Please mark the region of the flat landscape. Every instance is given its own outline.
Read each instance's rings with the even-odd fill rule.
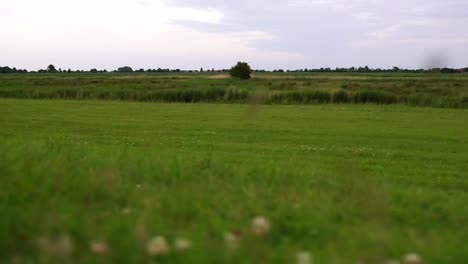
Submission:
[[[409,253],[417,253],[428,263],[465,263],[468,258],[468,115],[467,102],[468,78],[466,74],[308,75],[257,75],[250,81],[234,80],[217,75],[130,75],[29,74],[0,76],[0,152],[0,263],[179,263],[294,263],[298,252],[310,252],[315,263],[385,263]],[[157,236],[164,236],[171,246],[182,238],[190,242],[190,249],[183,251],[172,250],[163,256],[149,256],[148,241]],[[252,234],[252,220],[259,215],[268,220],[272,227],[264,235]],[[99,256],[89,248],[96,240],[108,248]],[[367,101],[359,99],[358,92],[371,92]],[[336,93],[344,91],[343,101],[336,101]]]
[[[373,0],[261,0],[243,1],[185,0],[15,0],[0,3],[0,264],[398,264],[468,264],[468,51],[468,31],[461,26],[468,24],[468,0],[381,1]]]

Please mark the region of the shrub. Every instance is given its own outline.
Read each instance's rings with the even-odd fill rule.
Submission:
[[[129,73],[133,72],[133,69],[132,68],[128,66],[123,66],[125,67],[118,68],[117,72],[118,71],[120,73]]]
[[[252,71],[250,66],[245,62],[238,62],[237,65],[233,66],[230,70],[230,74],[232,77],[236,77],[242,79],[250,79],[251,77],[251,73]]]

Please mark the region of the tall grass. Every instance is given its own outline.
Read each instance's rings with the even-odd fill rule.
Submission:
[[[115,91],[103,90],[92,91],[79,89],[62,89],[54,91],[24,90],[0,90],[0,97],[5,98],[34,99],[54,99],[77,100],[88,100],[92,99],[107,100],[121,100],[147,102],[183,102],[187,103],[208,102],[245,102],[250,96],[247,91],[235,89],[213,88],[205,89],[188,89],[143,91],[131,90],[119,90]]]
[[[275,94],[270,97],[267,102],[273,104],[291,104],[295,103],[300,104],[312,104],[316,103],[320,104],[329,103],[331,102],[332,96],[329,92],[325,91],[315,91],[307,90],[305,91],[297,91],[282,93]]]
[[[97,90],[93,91],[80,89],[70,89],[48,90],[0,90],[0,98],[37,99],[91,100],[113,100],[128,101],[151,102],[172,102],[195,103],[201,102],[216,103],[248,103],[255,94],[253,91],[248,91],[243,89],[227,88],[187,89],[163,90],[147,90],[143,91],[133,90],[119,90],[115,91],[105,90]],[[367,90],[352,92],[344,90],[333,91],[315,90],[303,90],[299,91],[279,92],[270,92],[263,97],[263,102],[267,104],[371,104],[399,104],[415,106],[443,107],[462,108],[468,108],[468,96],[455,97],[453,96],[437,96],[432,94],[422,93],[416,93],[408,95],[397,95],[389,92],[376,90]]]
[[[376,91],[364,90],[366,91],[361,91],[357,92],[352,96],[353,98],[353,102],[356,103],[369,103],[384,104],[388,104],[397,103],[397,97],[393,94],[387,92],[381,91]]]
[[[458,78],[413,78],[397,76],[393,78],[380,78],[374,77],[355,79],[344,76],[336,76],[315,78],[277,78],[281,76],[253,79],[249,81],[240,81],[233,79],[212,79],[201,76],[193,76],[189,78],[171,78],[164,76],[119,76],[108,75],[88,77],[84,78],[71,75],[66,78],[60,78],[52,76],[42,77],[27,75],[4,77],[0,76],[0,98],[41,99],[92,100],[111,100],[153,102],[173,102],[196,103],[201,102],[224,103],[251,103],[253,98],[257,99],[259,91],[263,92],[259,103],[276,104],[400,104],[418,106],[467,108],[468,88],[468,79]]]

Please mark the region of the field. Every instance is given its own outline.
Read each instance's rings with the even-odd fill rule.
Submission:
[[[427,263],[464,263],[468,258],[468,174],[468,110],[462,109],[411,107],[402,105],[342,104],[312,105],[210,104],[146,103],[87,100],[34,100],[0,99],[0,263],[190,263],[294,263],[297,252],[308,251],[313,255],[314,263],[383,263],[411,252],[421,255]],[[1,91],[16,88],[28,91],[40,86],[47,92],[66,86],[70,80],[58,77],[16,77],[0,78]],[[168,255],[152,257],[147,254],[147,243],[153,236],[163,236],[171,243],[180,236],[191,241],[192,248],[184,252],[171,251]],[[253,236],[250,223],[255,216],[263,216],[271,222],[271,231],[262,236]],[[99,256],[89,251],[92,240],[106,243],[109,251]],[[225,233],[233,233],[239,241],[239,249],[230,249],[225,243]],[[450,80],[444,82],[465,84],[466,80]],[[99,83],[116,81],[102,76]],[[92,83],[93,78],[82,78],[80,82]],[[213,83],[230,81],[213,79]],[[117,84],[101,88],[114,89]],[[467,93],[464,85],[460,93]]]
[[[251,81],[233,80],[223,73],[202,73],[158,74],[139,73],[127,74],[63,74],[44,74],[8,75],[0,76],[0,98],[47,99],[88,100],[119,100],[145,102],[178,102],[245,103],[253,101],[264,104],[369,104],[395,104],[417,106],[460,108],[468,108],[468,74],[445,74],[425,73],[421,74],[381,73],[358,74],[354,73],[331,73],[327,74],[309,73],[256,73]]]

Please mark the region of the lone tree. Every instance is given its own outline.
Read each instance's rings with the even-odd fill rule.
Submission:
[[[252,71],[250,66],[245,62],[238,62],[237,65],[233,66],[230,70],[230,74],[232,77],[236,77],[241,79],[245,79],[246,80],[251,78],[251,73]]]
[[[53,66],[52,64],[47,67],[47,72],[57,72],[57,71],[54,65]]]
[[[118,70],[117,71],[121,73],[129,73],[133,72],[133,69],[132,68],[128,66],[123,66],[125,67],[118,68]]]

